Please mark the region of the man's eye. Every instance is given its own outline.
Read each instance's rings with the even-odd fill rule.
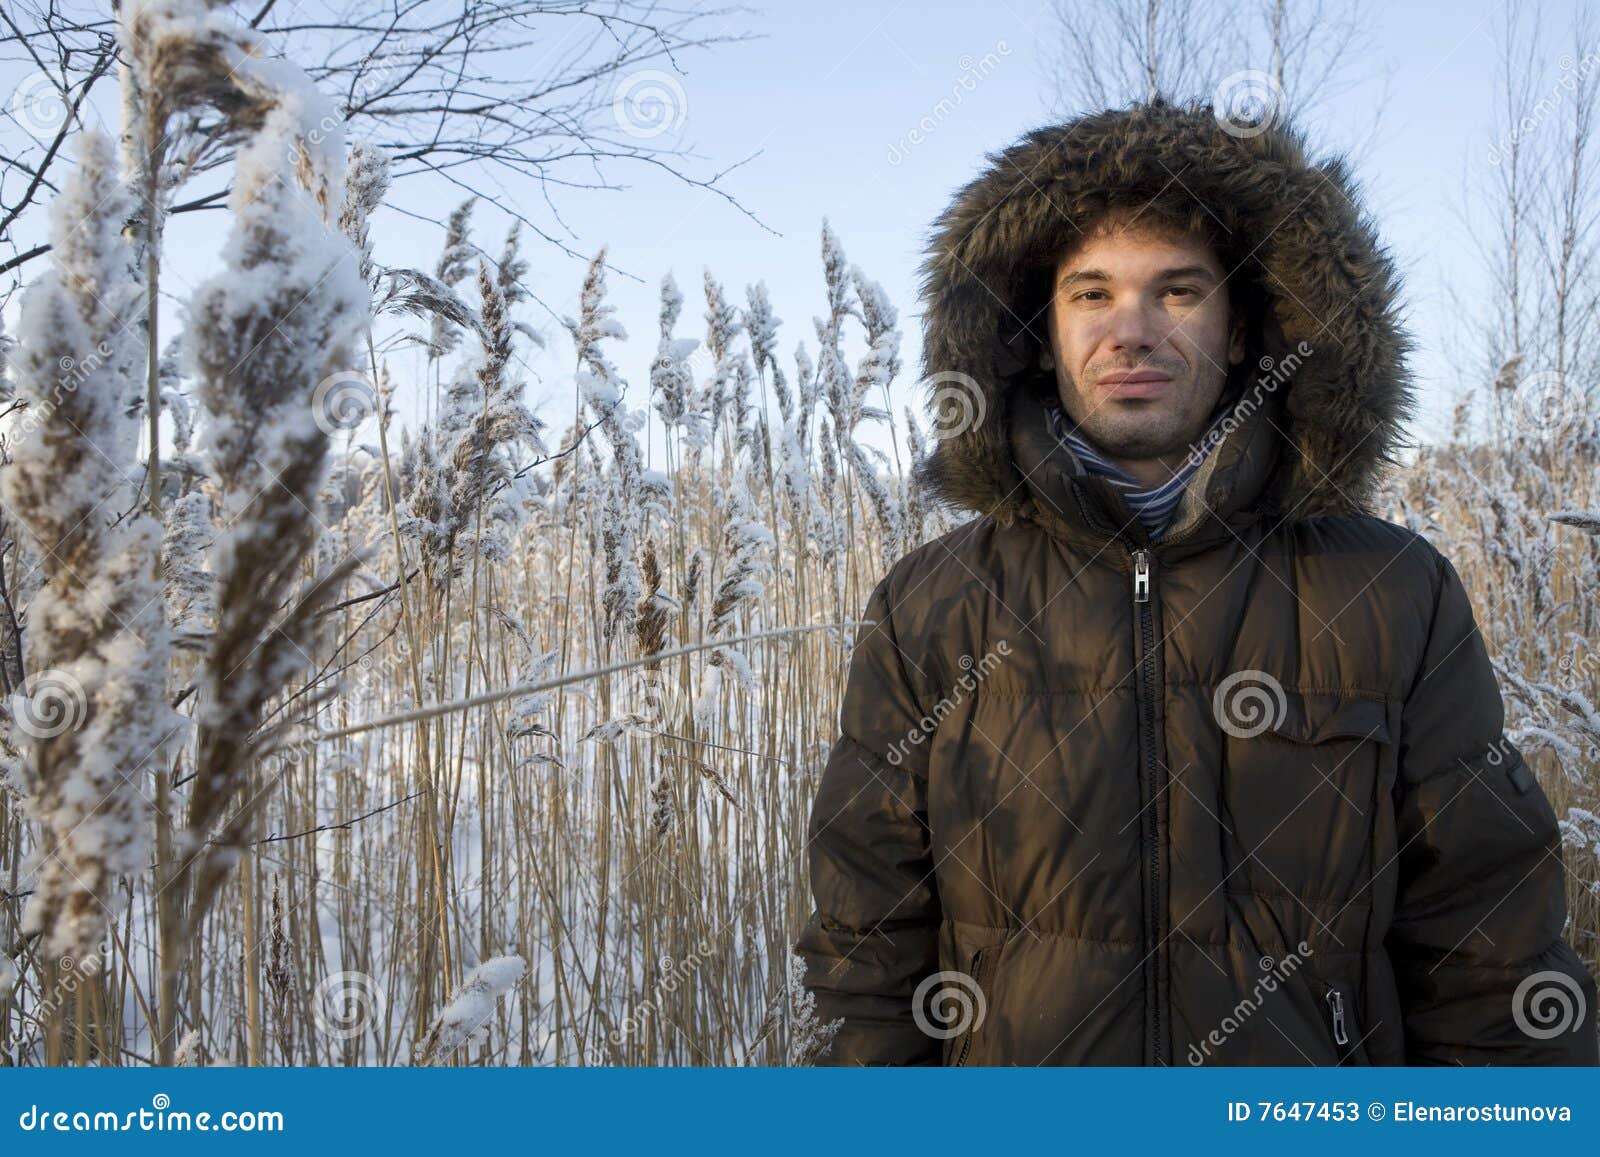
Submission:
[[[1167,288],[1166,292],[1189,296],[1192,297],[1196,295],[1196,291],[1192,287],[1182,286],[1173,286]]]
[[[1106,292],[1103,290],[1089,290],[1081,293],[1074,298],[1075,301],[1080,301],[1089,300],[1092,295],[1102,295]]]

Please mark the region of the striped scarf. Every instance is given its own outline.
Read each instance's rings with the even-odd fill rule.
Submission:
[[[1214,435],[1229,411],[1228,405],[1220,404],[1213,414],[1206,432],[1197,442],[1203,453],[1189,455],[1180,468],[1169,480],[1153,487],[1148,487],[1111,460],[1079,430],[1059,405],[1055,404],[1048,409],[1051,432],[1082,462],[1086,472],[1102,477],[1120,493],[1152,539],[1159,538],[1166,528],[1189,482],[1220,439]]]

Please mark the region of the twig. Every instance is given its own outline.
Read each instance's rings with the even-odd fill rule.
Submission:
[[[328,831],[347,830],[364,820],[398,807],[424,794],[424,789],[345,821],[320,825],[300,832],[288,835],[273,835],[254,841],[252,847],[271,843],[288,841]]]
[[[621,671],[700,651],[764,639],[860,625],[870,621],[846,620],[842,621],[773,629],[737,637],[716,639],[658,652],[640,658],[622,661],[602,667],[589,669],[550,680],[521,684],[445,703],[418,708],[347,727],[320,733],[314,738],[283,745],[278,751],[310,747],[318,743],[349,737],[369,731],[423,720],[454,712],[492,704],[598,678]]]

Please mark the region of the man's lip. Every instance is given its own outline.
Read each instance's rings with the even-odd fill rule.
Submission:
[[[1149,396],[1160,392],[1173,381],[1169,376],[1149,373],[1138,373],[1101,379],[1101,385],[1115,395],[1127,397]]]

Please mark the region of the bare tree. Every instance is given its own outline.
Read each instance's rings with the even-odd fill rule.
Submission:
[[[1161,97],[1171,100],[1214,98],[1220,103],[1250,106],[1260,115],[1275,116],[1287,110],[1303,116],[1329,103],[1356,82],[1348,62],[1368,56],[1373,22],[1366,0],[1335,6],[1324,0],[1290,6],[1286,0],[1258,0],[1240,7],[1217,0],[1054,0],[1052,7],[1057,36],[1053,61],[1055,110],[1063,115]]]
[[[1594,379],[1586,354],[1595,335],[1596,303],[1593,273],[1596,259],[1595,238],[1597,204],[1594,151],[1588,147],[1596,110],[1595,56],[1576,62],[1568,52],[1558,60],[1562,97],[1556,108],[1552,146],[1553,162],[1547,210],[1536,223],[1543,280],[1550,287],[1549,344],[1555,372],[1565,378],[1584,368],[1586,379],[1572,384],[1592,395]],[[1579,9],[1570,43],[1580,47],[1593,43],[1593,15],[1588,9]]]
[[[470,194],[495,200],[545,240],[578,257],[560,238],[558,197],[566,189],[618,189],[617,171],[641,164],[721,196],[738,211],[750,214],[720,183],[726,174],[750,157],[705,173],[678,133],[688,112],[684,60],[690,53],[749,37],[733,27],[744,8],[679,9],[639,0],[331,0],[281,13],[275,0],[261,0],[248,24],[338,100],[348,136],[383,148],[394,158],[394,179],[436,173]],[[47,253],[47,244],[23,244],[17,232],[27,210],[56,187],[52,176],[63,140],[83,122],[90,90],[119,64],[114,15],[92,0],[13,0],[0,9],[0,68],[23,74],[17,97],[0,112],[0,274]],[[224,117],[203,111],[172,127],[170,139],[161,142],[172,214],[223,208],[227,187],[205,187],[204,176],[228,167],[239,142]],[[502,189],[527,185],[531,179],[546,210],[535,218],[528,203],[508,204]]]
[[[42,5],[32,0],[0,8],[0,66],[22,73],[22,78],[0,116],[5,131],[0,136],[0,245],[9,245],[13,252],[0,263],[0,274],[49,251],[43,241],[25,252],[17,252],[12,230],[24,212],[45,194],[60,192],[49,176],[68,137],[80,127],[80,110],[97,82],[113,69],[116,53],[114,20],[95,12],[80,20],[62,14],[54,0]]]
[[[1519,428],[1548,435],[1576,435],[1593,419],[1600,380],[1588,357],[1600,333],[1600,300],[1593,282],[1600,255],[1600,203],[1594,150],[1588,146],[1596,115],[1598,54],[1577,55],[1593,36],[1593,16],[1580,12],[1554,47],[1535,10],[1506,11],[1498,31],[1499,48],[1488,147],[1473,159],[1462,185],[1465,195],[1457,216],[1492,290],[1480,299],[1464,300],[1451,291],[1452,312],[1463,328],[1461,348],[1474,350],[1480,361],[1466,369],[1458,400],[1465,423],[1473,409],[1494,423],[1488,432],[1499,442]],[[1489,382],[1489,406],[1473,407]]]
[[[1200,92],[1220,79],[1235,48],[1238,33],[1236,11],[1225,5],[1184,0],[1054,0],[1052,13],[1058,32],[1055,66],[1055,103],[1063,114],[1183,93]]]

